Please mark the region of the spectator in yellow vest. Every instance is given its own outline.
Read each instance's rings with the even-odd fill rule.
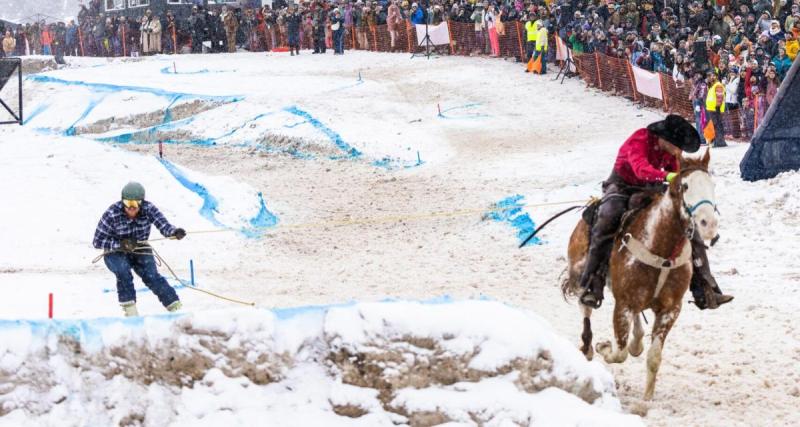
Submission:
[[[528,15],[527,22],[525,23],[526,37],[527,40],[526,45],[526,57],[525,64],[529,61],[534,53],[536,44],[536,38],[538,34],[538,29],[537,24],[541,22],[536,19],[536,15],[532,13]],[[528,72],[527,68],[525,72]]]
[[[727,146],[724,137],[724,126],[722,116],[725,111],[725,87],[722,83],[718,81],[716,74],[713,72],[708,72],[708,92],[706,98],[706,116],[712,123],[714,130],[714,134],[713,147],[723,147]]]
[[[547,60],[546,60],[548,45],[548,31],[546,26],[542,25],[538,30],[537,38],[536,43],[536,50],[534,58],[534,62],[538,57],[541,57],[541,75],[546,74],[546,66]]]

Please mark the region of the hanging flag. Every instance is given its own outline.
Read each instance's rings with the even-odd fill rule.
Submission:
[[[712,144],[714,140],[716,135],[714,127],[713,122],[712,120],[709,120],[703,130],[703,134],[708,144]]]

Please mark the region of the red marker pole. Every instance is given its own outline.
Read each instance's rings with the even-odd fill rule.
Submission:
[[[161,141],[159,141],[159,157],[163,159],[163,142]]]
[[[441,118],[442,114],[440,104],[437,103],[438,113],[438,114]]]
[[[51,293],[49,293],[49,306],[48,313],[49,319],[52,319],[53,317],[53,294]]]

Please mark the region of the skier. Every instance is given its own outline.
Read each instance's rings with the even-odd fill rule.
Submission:
[[[171,225],[155,205],[145,200],[145,188],[137,182],[130,182],[122,189],[121,200],[111,205],[101,217],[94,235],[93,244],[95,248],[105,250],[104,261],[107,267],[116,277],[118,300],[126,317],[138,316],[136,305],[136,295],[131,268],[153,292],[168,311],[174,312],[180,309],[182,305],[176,292],[158,272],[151,249],[146,242],[149,238],[151,224],[155,225],[163,236],[182,240],[186,234],[185,230]]]

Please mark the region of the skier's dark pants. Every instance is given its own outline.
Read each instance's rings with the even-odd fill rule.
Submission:
[[[600,295],[605,284],[605,278],[597,274],[602,266],[607,265],[609,260],[615,236],[620,226],[620,222],[623,215],[629,208],[629,200],[642,191],[655,191],[655,189],[636,187],[628,185],[623,179],[613,172],[610,177],[603,183],[603,199],[597,213],[597,219],[590,233],[590,244],[587,255],[587,261],[581,279],[581,284],[594,290],[596,294]],[[699,233],[694,233],[691,243],[692,247],[693,274],[690,284],[690,289],[696,302],[705,307],[706,297],[704,291],[707,287],[717,293],[722,293],[711,273],[706,252],[706,247]]]
[[[344,30],[339,30],[341,31],[336,31],[333,33],[334,45],[334,49],[336,53],[343,54],[344,52]]]
[[[136,301],[136,296],[131,269],[140,277],[145,284],[158,298],[162,305],[166,307],[179,299],[175,291],[168,283],[165,278],[158,273],[153,255],[146,254],[133,254],[118,252],[114,252],[104,256],[104,261],[109,270],[115,274],[119,303]]]
[[[290,48],[290,52],[295,52],[299,53],[299,37],[298,32],[289,32],[288,37],[288,43]]]
[[[321,31],[317,31],[315,41],[315,51],[321,53],[326,53],[326,38],[325,34],[324,29]]]

